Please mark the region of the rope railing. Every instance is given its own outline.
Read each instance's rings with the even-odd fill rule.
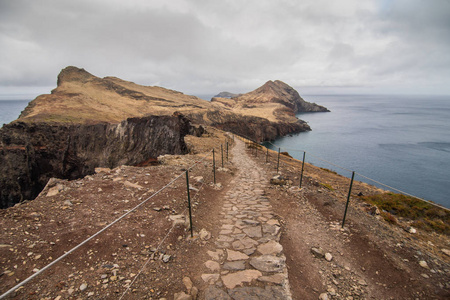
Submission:
[[[148,264],[152,259],[151,255],[143,265],[140,269],[139,271],[133,279],[133,281],[128,285],[126,290],[123,293],[119,299],[120,300],[124,297],[133,285],[139,276],[141,274]],[[170,229],[155,249],[156,249],[155,252],[159,250],[162,245],[167,238],[175,227],[176,226],[175,222]],[[208,182],[208,178],[212,175],[210,174],[205,179],[202,183],[202,184],[198,189],[192,200],[195,201],[206,182]],[[189,170],[190,170],[210,156],[212,152],[212,149],[203,159],[197,162],[188,169]],[[184,215],[189,208],[187,206],[181,214],[182,215]]]
[[[106,226],[101,229],[72,248],[27,278],[17,284],[2,294],[0,295],[0,299],[3,299],[14,291],[21,287],[40,275],[87,243],[114,225],[120,221],[124,218],[138,209],[150,200],[177,181],[181,177],[185,175],[185,171],[177,176],[164,186],[134,207],[116,219]],[[201,160],[197,161],[186,170],[190,171],[194,168],[201,163],[212,154],[213,150],[211,149]],[[158,246],[159,248],[172,230],[173,226],[171,228],[163,239]],[[128,290],[128,288],[124,293],[121,298],[125,295]],[[200,191],[200,188],[199,190],[194,197],[196,197]],[[181,213],[183,214],[186,212],[187,208]],[[204,184],[203,182],[202,188]]]
[[[314,155],[310,152],[305,151],[300,149],[296,149],[284,147],[275,144],[269,141],[264,142],[273,146],[273,147],[287,151],[307,153],[308,155],[313,157],[316,159],[346,171],[357,174],[357,175],[389,189],[413,198],[417,199],[444,210],[450,211],[450,209],[438,204],[433,202],[411,194],[396,188],[388,185],[376,180],[357,172],[355,172],[349,169],[329,161],[318,156]],[[268,148],[263,145],[249,138],[244,136],[243,138],[248,140],[254,143],[256,143],[263,147]]]

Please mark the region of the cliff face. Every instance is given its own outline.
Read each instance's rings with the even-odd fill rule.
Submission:
[[[113,168],[119,165],[135,165],[163,154],[183,154],[187,150],[184,140],[184,136],[194,129],[182,115],[174,116],[153,116],[142,118],[130,118],[117,124],[100,123],[92,125],[79,124],[73,125],[17,122],[6,125],[0,129],[0,180],[0,208],[4,208],[26,199],[34,199],[40,192],[51,177],[70,179],[79,178],[94,172],[94,168],[100,166]]]

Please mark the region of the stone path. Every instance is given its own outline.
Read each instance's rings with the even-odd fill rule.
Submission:
[[[264,193],[264,188],[268,183],[267,177],[264,171],[246,155],[244,143],[236,139],[236,145],[233,149],[233,163],[240,171],[230,184],[233,188],[226,194],[221,214],[222,221],[221,230],[215,242],[216,250],[207,252],[211,259],[204,263],[206,271],[201,278],[210,285],[205,292],[205,299],[291,299],[286,265],[282,247],[279,243],[280,235],[280,224],[274,217],[270,203]]]

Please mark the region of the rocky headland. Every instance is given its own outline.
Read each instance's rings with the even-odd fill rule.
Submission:
[[[294,132],[310,130],[308,125],[295,117],[295,113],[302,111],[326,111],[325,108],[304,101],[293,88],[279,81],[270,81],[256,90],[232,99],[214,98],[212,102],[161,87],[143,86],[114,77],[99,78],[82,69],[71,66],[61,70],[57,80],[57,87],[48,94],[41,95],[29,103],[18,119],[0,129],[0,183],[2,187],[0,191],[0,209],[24,200],[35,198],[51,177],[74,179],[93,173],[95,167],[114,167],[122,165],[135,165],[154,160],[161,154],[182,154],[187,152],[183,137],[188,134],[199,135],[203,134],[203,126],[207,125],[246,136],[259,141],[270,139]]]

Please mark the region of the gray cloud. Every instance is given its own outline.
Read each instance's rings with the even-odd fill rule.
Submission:
[[[341,87],[341,92],[397,92],[450,93],[450,2],[445,0],[425,1],[416,0],[342,1],[311,0],[305,1],[199,1],[121,1],[117,0],[45,1],[0,1],[0,94],[7,91],[55,86],[58,71],[68,65],[81,66],[97,76],[114,76],[148,85],[160,85],[189,93],[212,93],[224,90],[243,92],[255,88],[270,79],[280,79],[297,88],[326,93],[329,87]]]

